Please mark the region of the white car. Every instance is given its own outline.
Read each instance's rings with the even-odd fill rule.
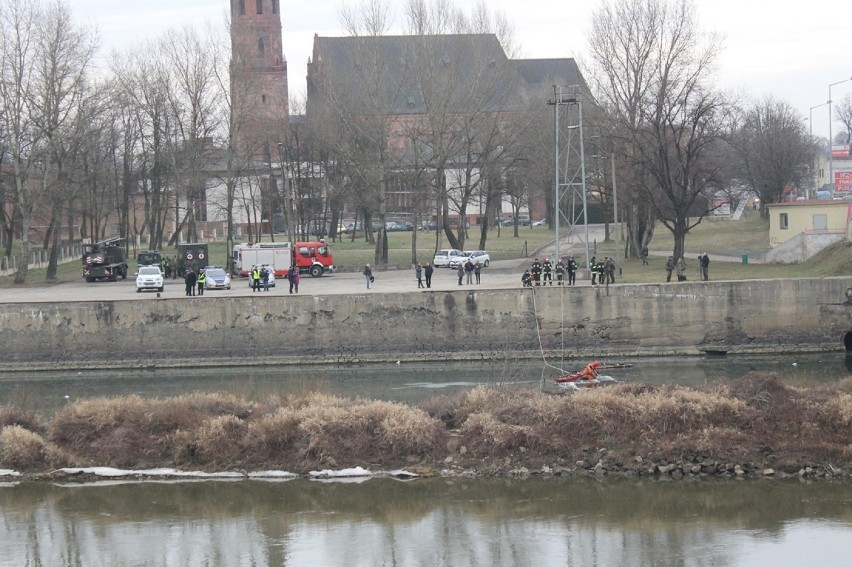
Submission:
[[[136,278],[136,289],[138,293],[144,290],[155,290],[160,292],[164,292],[164,287],[163,274],[158,266],[140,266]]]
[[[205,271],[205,289],[231,289],[231,279],[229,274],[221,267],[208,267]]]
[[[479,263],[484,267],[488,267],[490,264],[490,255],[485,250],[475,250],[473,251],[465,251],[462,255],[451,258],[449,266],[451,268],[457,268],[459,263],[464,263],[470,258],[474,264]]]
[[[468,254],[474,264],[478,263],[487,268],[490,264],[490,256],[488,252],[484,250],[476,250],[468,252]]]
[[[437,251],[433,259],[432,265],[436,268],[441,267],[450,267],[450,262],[452,258],[460,256],[464,254],[463,251],[456,249],[442,249]]]

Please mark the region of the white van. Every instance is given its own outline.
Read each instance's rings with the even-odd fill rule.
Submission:
[[[449,267],[452,258],[463,254],[463,251],[456,249],[442,249],[437,251],[433,259],[432,265],[436,268],[441,267]]]

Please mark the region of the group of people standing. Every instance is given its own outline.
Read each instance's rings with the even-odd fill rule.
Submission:
[[[185,289],[185,296],[195,296],[197,291],[197,295],[203,295],[205,283],[206,283],[206,275],[203,269],[199,269],[197,274],[193,269],[189,268],[184,275]]]
[[[666,282],[670,282],[673,271],[676,275],[678,282],[687,281],[686,271],[687,269],[684,257],[682,256],[675,260],[673,256],[668,256],[666,260],[665,269],[667,273]],[[710,259],[706,252],[702,252],[698,257],[699,265],[699,276],[702,281],[709,281],[709,267]]]
[[[544,286],[553,285],[553,276],[555,272],[557,285],[562,286],[565,282],[565,277],[567,273],[567,285],[576,285],[576,274],[578,267],[572,255],[565,258],[559,258],[554,266],[551,262],[550,258],[546,257],[543,262],[539,262],[539,258],[535,258],[530,268],[525,271],[521,279],[523,287]]]
[[[591,275],[591,285],[607,285],[611,283],[615,284],[615,271],[616,267],[615,262],[611,257],[604,257],[603,261],[598,261],[596,257],[592,256],[589,267]]]
[[[433,266],[429,263],[424,264],[415,264],[415,274],[418,286],[418,289],[424,288],[431,288],[431,282],[434,270]],[[424,275],[425,277],[425,287],[423,280]]]
[[[474,284],[473,280],[475,275],[476,284],[481,284],[481,263],[479,262],[474,263],[469,257],[465,262],[459,262],[457,269],[458,285],[463,285],[462,280],[466,278],[466,284],[470,285]]]

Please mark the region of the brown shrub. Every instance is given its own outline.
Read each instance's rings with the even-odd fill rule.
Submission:
[[[767,412],[784,411],[790,404],[793,391],[785,387],[777,375],[773,373],[750,372],[738,380],[734,381],[730,386],[731,395],[746,402],[751,406]]]
[[[273,413],[261,416],[249,424],[246,436],[246,450],[256,459],[270,459],[277,461],[285,457],[292,452],[299,433],[299,418],[296,412],[291,408],[280,408]]]
[[[18,425],[30,431],[36,432],[40,434],[44,434],[46,430],[45,426],[37,419],[34,412],[19,409],[11,405],[0,405],[0,428],[12,425]]]
[[[56,447],[49,443],[39,434],[18,425],[10,425],[0,429],[0,466],[15,469],[41,469],[45,467],[62,465],[67,463],[65,455]]]
[[[246,423],[234,415],[220,415],[205,420],[191,432],[192,440],[190,445],[193,449],[192,454],[195,461],[202,464],[219,465],[230,467],[238,466],[243,450],[243,442],[247,429]]]
[[[470,416],[463,425],[461,432],[461,437],[465,445],[477,455],[484,456],[503,456],[508,453],[512,453],[522,448],[529,449],[540,449],[535,427],[527,425],[518,425],[501,422],[492,415],[485,413],[479,413]]]
[[[194,428],[205,419],[216,416],[234,416],[240,419],[248,419],[254,412],[257,405],[227,393],[214,392],[210,393],[197,392],[172,398],[150,400],[150,410],[147,419],[146,427],[153,432],[169,432]]]
[[[817,410],[817,415],[818,423],[826,430],[839,433],[845,433],[849,442],[852,443],[852,394],[844,393],[839,393],[819,406]]]
[[[446,446],[448,435],[441,422],[429,416],[425,412],[399,404],[393,404],[385,408],[386,412],[381,421],[381,446],[395,458],[401,458],[405,456],[431,456]]]

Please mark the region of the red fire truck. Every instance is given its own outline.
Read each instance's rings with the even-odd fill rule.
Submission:
[[[308,273],[313,277],[319,277],[326,273],[334,272],[334,264],[332,252],[328,244],[324,239],[317,242],[275,243],[258,243],[238,244],[234,246],[232,256],[235,274],[248,277],[253,266],[267,265],[272,268],[276,277],[286,277],[291,265],[295,265],[303,273]]]

